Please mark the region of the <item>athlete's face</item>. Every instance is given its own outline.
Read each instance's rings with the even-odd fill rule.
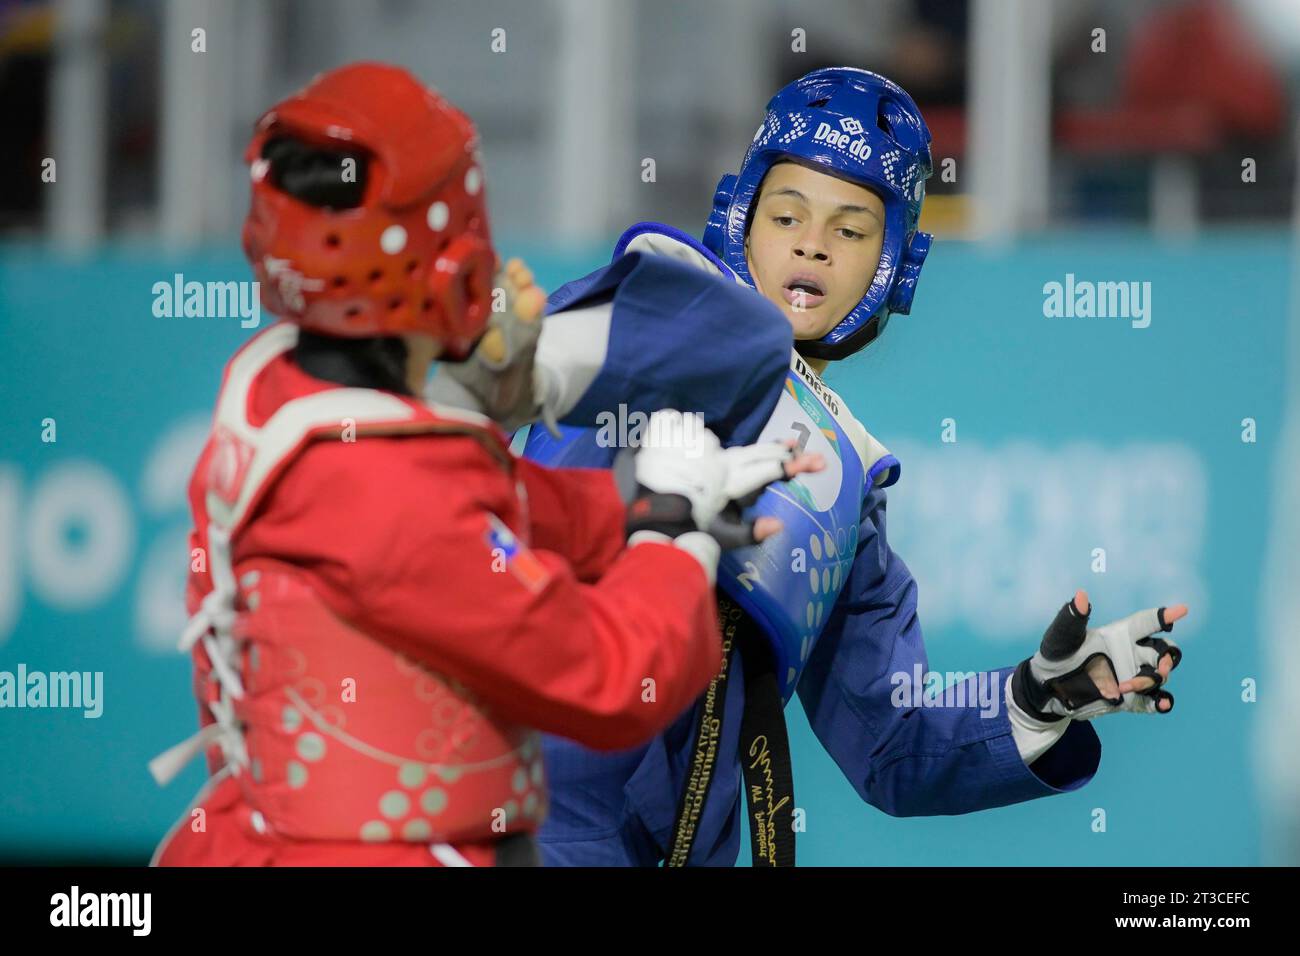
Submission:
[[[781,308],[793,325],[796,340],[820,339],[844,318],[861,299],[876,272],[883,244],[884,205],[880,198],[865,187],[789,162],[774,165],[763,180],[746,241],[747,264],[758,291]]]

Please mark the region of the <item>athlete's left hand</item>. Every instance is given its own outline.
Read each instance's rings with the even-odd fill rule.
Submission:
[[[1011,681],[1014,701],[1030,718],[1051,723],[1064,717],[1086,719],[1114,712],[1167,713],[1173,709],[1174,697],[1164,687],[1173,669],[1181,662],[1182,652],[1171,638],[1163,637],[1188,613],[1185,605],[1148,609],[1095,629],[1087,626],[1091,608],[1085,591],[1079,590],[1072,601],[1063,606],[1045,634],[1037,652],[1019,666]]]

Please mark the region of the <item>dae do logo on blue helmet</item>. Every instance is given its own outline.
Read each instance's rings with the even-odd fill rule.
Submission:
[[[829,68],[815,71],[784,87],[769,101],[764,122],[757,131],[738,173],[723,175],[716,190],[713,209],[705,229],[704,244],[751,286],[744,245],[753,204],[766,173],[778,162],[793,161],[864,186],[879,194],[885,209],[884,236],[879,266],[860,302],[821,339],[795,343],[800,353],[811,358],[841,359],[865,347],[882,332],[891,313],[909,313],[920,271],[933,237],[917,230],[926,181],[932,171],[929,131],[913,99],[895,83],[869,71],[850,68]]]
[[[864,130],[862,123],[854,117],[845,117],[840,120],[838,131],[828,122],[821,122],[813,135],[813,141],[826,143],[837,149],[847,149],[850,155],[864,162],[872,156],[872,147],[862,134]]]

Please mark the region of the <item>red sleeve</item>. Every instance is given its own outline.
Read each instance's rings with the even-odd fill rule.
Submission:
[[[525,459],[519,459],[516,473],[525,486],[532,543],[534,547],[556,552],[564,557],[579,580],[590,583],[598,580],[626,545],[626,506],[618,492],[611,471],[582,468],[550,469]]]
[[[560,554],[511,542],[507,528],[522,520],[512,477],[470,437],[444,435],[364,439],[357,443],[321,442],[308,447],[280,480],[238,544],[237,560],[259,554],[290,560],[314,575],[326,603],[351,623],[404,654],[465,683],[505,718],[600,749],[632,747],[667,727],[703,691],[721,663],[713,590],[696,560],[667,544],[646,543],[617,553],[597,585],[583,585]],[[598,499],[605,493],[592,477],[589,491]],[[534,471],[529,487],[546,487]]]

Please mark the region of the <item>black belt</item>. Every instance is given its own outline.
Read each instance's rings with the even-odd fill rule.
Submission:
[[[494,843],[494,867],[536,867],[542,865],[539,849],[532,833],[519,833],[504,837]]]
[[[686,866],[713,777],[722,728],[731,658],[737,651],[743,659],[745,704],[741,722],[739,750],[744,776],[753,866],[794,866],[795,851],[793,778],[783,704],[769,646],[753,620],[731,599],[719,593],[718,608],[723,640],[723,666],[706,691],[699,712],[686,782],[680,801],[665,866]]]

